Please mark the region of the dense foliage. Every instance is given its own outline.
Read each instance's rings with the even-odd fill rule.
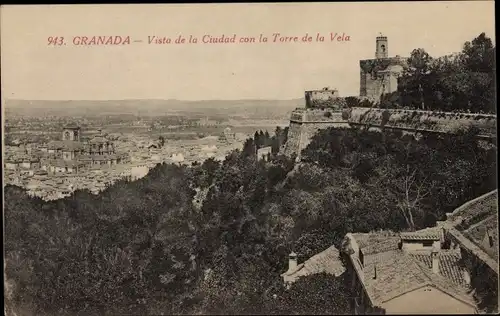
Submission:
[[[461,52],[455,55],[433,58],[423,49],[414,49],[408,61],[409,65],[399,82],[397,96],[391,95],[384,96],[382,106],[389,107],[397,98],[400,106],[430,110],[451,111],[464,111],[490,113],[496,113],[496,87],[495,74],[496,70],[495,59],[495,48],[490,38],[483,33],[470,42],[465,43]]]
[[[282,128],[278,126],[276,128],[273,136],[271,136],[267,130],[264,133],[262,130],[256,131],[253,138],[248,138],[245,142],[242,149],[243,155],[250,157],[255,157],[258,149],[271,146],[271,152],[275,155],[279,152],[280,148],[286,143],[288,136],[288,131],[289,127]]]
[[[211,159],[189,167],[163,164],[155,167],[146,178],[130,183],[120,182],[97,196],[81,191],[68,198],[52,202],[31,198],[20,188],[9,186],[5,188],[5,242],[7,275],[14,285],[9,303],[38,315],[140,314],[213,313],[265,313],[272,314],[303,313],[327,314],[348,312],[347,290],[342,288],[342,281],[326,276],[314,276],[302,279],[288,292],[283,289],[280,274],[286,270],[287,255],[292,249],[304,260],[334,244],[339,245],[346,232],[353,231],[363,232],[376,229],[409,230],[430,225],[445,212],[495,187],[495,150],[481,147],[473,139],[472,132],[441,138],[427,136],[422,138],[349,129],[329,129],[318,134],[304,152],[304,162],[296,165],[292,160],[274,153],[271,162],[257,161],[251,153],[234,151],[221,163]],[[273,138],[257,132],[258,138],[246,142],[260,145]]]
[[[495,54],[496,50],[491,39],[487,37],[483,32],[471,41],[464,43],[462,51],[455,54],[434,58],[427,53],[423,48],[414,49],[411,53],[404,68],[404,72],[398,81],[398,91],[381,95],[381,100],[376,104],[367,100],[362,100],[356,97],[346,97],[346,107],[371,107],[416,109],[438,111],[485,113],[496,113],[496,82],[495,77],[496,69]],[[384,69],[391,63],[390,59],[361,61],[361,68],[367,72],[374,72]]]
[[[451,211],[459,205],[491,189],[496,187],[496,148],[487,145],[481,146],[474,139],[477,132],[471,129],[463,131],[456,135],[424,135],[418,138],[396,132],[371,132],[364,130],[342,129],[331,129],[317,134],[303,154],[304,160],[318,165],[323,169],[329,169],[338,174],[344,173],[348,180],[360,186],[360,190],[370,194],[365,198],[366,206],[358,205],[358,213],[369,217],[353,218],[353,221],[369,222],[372,228],[377,223],[383,228],[416,229],[432,225],[446,213]]]

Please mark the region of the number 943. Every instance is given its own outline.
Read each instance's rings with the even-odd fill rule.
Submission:
[[[47,38],[47,45],[49,45],[60,46],[65,44],[64,41],[64,37],[53,37],[51,36]]]

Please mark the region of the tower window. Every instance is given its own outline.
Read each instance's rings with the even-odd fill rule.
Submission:
[[[381,45],[381,48],[382,52],[385,52],[386,48],[385,45]]]

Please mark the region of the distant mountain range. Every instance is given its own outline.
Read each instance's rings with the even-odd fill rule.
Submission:
[[[26,114],[34,115],[35,113],[53,115],[84,115],[107,114],[124,114],[157,115],[166,114],[174,112],[189,112],[216,113],[220,114],[225,113],[232,114],[244,112],[261,112],[265,109],[274,112],[290,111],[297,107],[301,107],[304,103],[303,99],[281,100],[205,100],[196,101],[176,100],[155,100],[157,99],[147,100],[142,99],[136,100],[44,100],[20,100],[12,99],[5,101],[5,109],[8,113],[21,115]]]

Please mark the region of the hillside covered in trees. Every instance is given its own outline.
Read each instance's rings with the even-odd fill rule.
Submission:
[[[211,159],[189,167],[164,164],[158,165],[144,178],[134,182],[120,182],[98,195],[80,191],[65,199],[49,202],[29,197],[23,189],[11,186],[5,187],[5,238],[6,274],[9,283],[8,306],[23,315],[159,314],[239,314],[243,313],[274,314],[349,314],[348,293],[341,278],[319,275],[303,278],[286,292],[279,275],[287,269],[287,255],[293,250],[304,260],[334,244],[338,246],[347,232],[366,232],[380,229],[413,230],[432,225],[446,213],[467,201],[496,187],[496,149],[478,144],[474,139],[474,130],[455,135],[415,137],[396,133],[382,133],[353,129],[327,129],[316,135],[303,153],[303,161],[299,164],[274,152],[270,162],[258,161],[252,148],[267,145],[276,146],[274,139],[285,136],[280,134],[271,137],[257,133],[259,139],[248,139],[246,150],[231,152],[222,163]]]

